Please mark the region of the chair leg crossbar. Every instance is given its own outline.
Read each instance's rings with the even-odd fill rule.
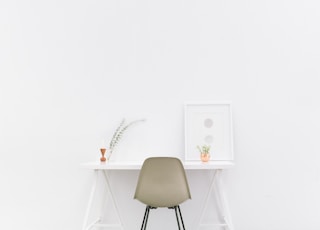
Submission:
[[[178,227],[179,230],[181,229],[180,226],[180,222],[181,222],[183,229],[184,230],[185,230],[185,228],[181,212],[179,205],[173,207],[169,207],[169,209],[174,209],[177,221]],[[142,230],[146,230],[146,228],[148,220],[150,209],[156,209],[155,207],[147,206],[146,207],[145,213],[144,215],[142,224],[141,229]],[[179,216],[178,214],[179,211]]]

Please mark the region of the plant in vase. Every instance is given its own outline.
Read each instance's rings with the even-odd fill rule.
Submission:
[[[210,159],[210,150],[211,146],[209,145],[204,145],[200,146],[197,146],[197,150],[198,149],[200,153],[200,157],[202,162],[208,162]]]
[[[119,142],[123,135],[126,130],[132,125],[139,122],[145,121],[144,119],[138,120],[133,121],[127,124],[126,123],[125,119],[122,119],[122,120],[119,125],[115,131],[109,144],[109,149],[108,147],[109,155],[106,160],[109,160],[115,148]]]

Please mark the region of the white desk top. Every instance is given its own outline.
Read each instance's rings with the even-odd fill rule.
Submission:
[[[119,162],[114,162],[110,161],[112,162],[101,163],[103,162],[90,162],[81,164],[81,167],[86,169],[101,170],[140,170],[143,162],[136,161],[134,162],[125,161]],[[188,162],[183,162],[184,168],[187,170],[202,170],[219,169],[223,169],[232,168],[235,164],[231,161],[212,161],[205,163],[198,161],[186,161]]]

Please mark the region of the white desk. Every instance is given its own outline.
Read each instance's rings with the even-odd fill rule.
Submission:
[[[87,209],[86,211],[82,230],[89,230],[95,226],[116,228],[124,229],[123,221],[119,212],[119,210],[111,187],[109,181],[108,171],[115,170],[140,170],[143,162],[109,162],[105,163],[97,162],[91,162],[89,163],[85,163],[81,165],[82,168],[94,170],[94,182],[92,186],[91,192]],[[210,183],[209,188],[205,201],[202,205],[202,211],[201,215],[198,219],[197,229],[203,226],[208,226],[202,223],[202,222],[207,205],[210,196],[215,195],[217,199],[218,207],[217,207],[222,219],[224,220],[223,223],[212,224],[212,226],[221,226],[228,230],[234,230],[232,222],[230,213],[228,207],[227,200],[224,192],[223,183],[221,183],[221,174],[224,169],[232,168],[234,165],[234,163],[230,161],[212,161],[207,163],[197,162],[184,162],[184,167],[186,171],[193,170],[212,170],[214,174]],[[116,225],[104,224],[100,223],[101,219],[100,217],[90,223],[88,221],[97,185],[98,177],[102,174],[105,180],[107,188],[109,192],[112,201],[117,213],[120,224]]]

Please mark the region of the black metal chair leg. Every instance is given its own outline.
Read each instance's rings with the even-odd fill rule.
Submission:
[[[185,230],[185,228],[182,216],[181,211],[179,205],[177,206],[179,211],[181,221],[183,228],[183,230]]]
[[[148,207],[148,210],[147,215],[145,221],[144,230],[146,230],[148,219],[150,211],[150,207]]]
[[[177,206],[174,207],[177,221],[178,227],[179,230],[180,230],[180,224],[178,215],[177,210]]]
[[[185,230],[185,228],[183,220],[181,211],[179,205],[178,206],[170,207],[168,208],[170,209],[174,209],[175,211],[176,218],[178,226],[178,229],[181,230],[180,225],[180,220],[183,228],[183,230]],[[150,210],[151,209],[155,209],[154,207],[146,206],[146,208],[142,224],[141,229],[142,230],[146,230],[146,228],[149,216]],[[179,211],[179,215],[178,213]]]
[[[149,206],[146,206],[146,208],[142,224],[141,229],[141,230],[145,230],[146,228],[147,223],[149,214],[150,208]]]

